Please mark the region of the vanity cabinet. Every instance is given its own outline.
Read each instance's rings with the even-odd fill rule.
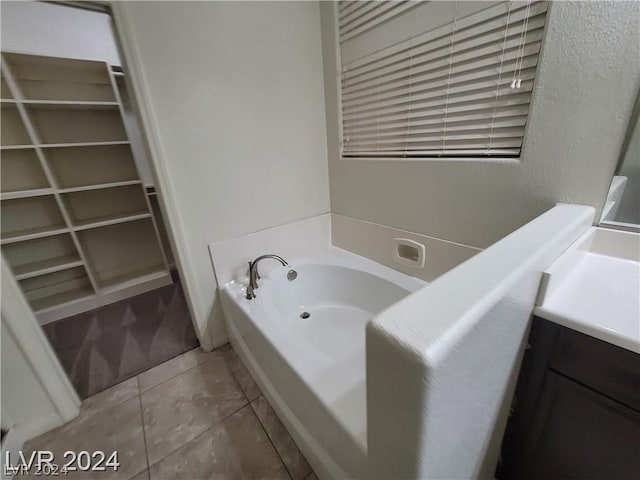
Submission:
[[[566,478],[595,479],[640,479],[640,355],[553,323],[544,319],[535,317],[532,326],[502,447],[501,458],[496,475],[499,480],[516,479]]]

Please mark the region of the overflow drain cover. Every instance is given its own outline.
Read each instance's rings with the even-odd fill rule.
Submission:
[[[311,315],[310,313],[305,311],[300,314],[300,318],[306,319],[310,317]]]

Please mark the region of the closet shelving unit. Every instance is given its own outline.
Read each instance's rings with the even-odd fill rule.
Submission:
[[[1,221],[0,242],[3,254],[41,323],[53,321],[171,283],[166,258],[149,202],[135,164],[125,126],[121,100],[111,68],[106,63],[3,52],[0,71],[1,137]]]

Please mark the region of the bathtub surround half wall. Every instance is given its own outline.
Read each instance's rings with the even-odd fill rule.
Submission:
[[[297,258],[316,255],[325,252],[331,244],[331,214],[324,214],[234,238],[219,241],[209,245],[212,266],[215,272],[217,282],[220,287],[233,280],[240,281],[244,283],[248,280],[248,263],[263,254],[276,254],[288,261]],[[260,266],[259,272],[263,276],[281,263],[274,260],[265,260]]]
[[[493,478],[531,316],[542,272],[590,226],[594,218],[594,208],[574,205],[558,205],[415,293],[397,303],[373,319],[367,329],[367,391],[369,475],[376,478]]]
[[[339,151],[339,126],[338,79],[333,2],[321,2],[321,13],[330,183],[332,212],[342,215],[479,248],[485,248],[560,202],[590,205],[601,211],[618,158],[640,82],[638,31],[640,27],[640,4],[636,2],[563,2],[552,2],[549,9],[546,31],[521,158],[503,161],[474,160],[342,160]]]
[[[178,264],[203,349],[227,342],[207,247],[209,243],[329,212],[329,197],[319,5],[313,2],[112,2],[115,22],[121,41],[125,66],[131,80],[156,164],[159,189],[167,200],[163,207],[174,235]]]
[[[376,262],[420,279],[430,282],[476,254],[480,249],[386,226],[331,213],[331,230],[332,244],[356,254],[366,257]],[[425,246],[426,258],[424,268],[418,268],[404,265],[394,260],[394,241],[397,237],[411,240]]]
[[[364,257],[403,273],[427,281],[431,281],[465,261],[481,250],[475,248],[444,241],[417,234],[334,214],[324,214],[245,235],[212,243],[209,247],[212,263],[218,285],[223,286],[231,280],[244,281],[247,274],[248,262],[263,254],[270,253],[280,255],[286,260],[319,255],[325,252],[328,247],[335,246]],[[407,267],[393,261],[394,238],[408,238],[426,246],[426,260],[424,268]],[[280,265],[275,261],[266,261],[260,265],[261,275]]]

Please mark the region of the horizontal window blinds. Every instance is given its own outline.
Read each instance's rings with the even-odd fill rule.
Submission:
[[[546,20],[547,2],[448,2],[396,1],[340,1],[337,5],[341,66],[342,153],[344,157],[519,156],[523,138]]]

